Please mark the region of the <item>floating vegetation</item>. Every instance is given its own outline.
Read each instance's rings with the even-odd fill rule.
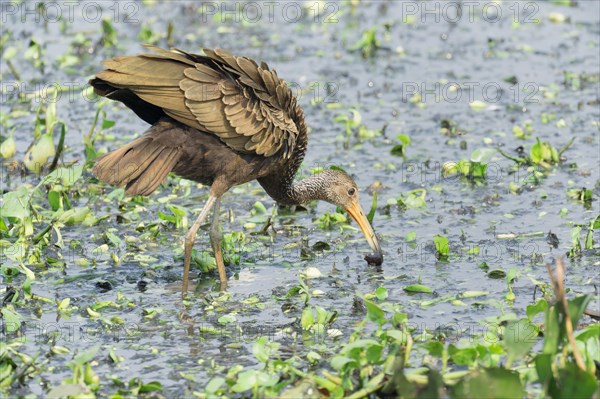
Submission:
[[[296,5],[292,2],[144,2],[14,2],[2,3],[0,139],[2,193],[0,207],[0,397],[157,397],[471,398],[496,397],[597,398],[600,336],[597,283],[600,247],[598,128],[597,3],[569,0],[528,3],[496,2],[494,7],[464,7],[451,21],[452,4],[419,2],[317,1]],[[228,291],[220,291],[208,224],[200,226],[191,261],[195,287],[185,298],[180,297],[184,234],[208,194],[208,187],[170,174],[152,197],[126,196],[124,188],[99,183],[90,170],[96,158],[139,136],[148,127],[115,101],[98,98],[87,83],[107,57],[141,52],[141,41],[197,53],[202,47],[219,47],[274,65],[297,91],[310,131],[309,149],[298,178],[338,165],[367,189],[358,193],[368,220],[375,222],[386,262],[366,266],[358,229],[342,210],[311,203],[299,208],[277,206],[257,183],[242,184],[222,199],[220,219],[226,227],[221,243],[229,281]],[[493,37],[476,40],[493,25]]]

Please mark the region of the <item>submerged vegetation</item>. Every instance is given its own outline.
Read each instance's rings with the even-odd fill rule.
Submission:
[[[216,3],[154,2],[101,4],[97,20],[74,7],[74,19],[56,4],[40,2],[23,14],[27,2],[9,2],[0,40],[2,91],[0,144],[2,191],[0,206],[0,397],[182,397],[487,398],[504,397],[599,398],[600,333],[597,284],[600,269],[598,143],[598,24],[594,2],[554,1],[510,9],[507,3],[492,38],[481,34],[489,24],[479,6],[472,21],[450,22],[406,8],[401,16],[395,2],[304,2],[297,8],[261,9],[260,18],[250,6],[222,10],[210,8]],[[228,225],[222,247],[231,283],[227,292],[218,291],[216,265],[204,225],[191,259],[197,288],[182,300],[180,294],[184,234],[208,194],[205,186],[171,175],[152,197],[126,197],[123,189],[103,185],[89,172],[94,159],[143,132],[146,126],[118,104],[95,97],[86,82],[108,56],[140,52],[139,41],[197,52],[200,46],[219,47],[267,61],[292,80],[312,130],[304,175],[326,168],[342,168],[360,180],[361,202],[381,239],[386,258],[381,268],[364,265],[360,232],[342,210],[314,204],[293,208],[279,207],[254,183],[239,186],[223,199],[220,218]],[[501,94],[492,100],[491,91],[468,92],[464,89],[487,85]],[[553,37],[551,45],[530,37]]]

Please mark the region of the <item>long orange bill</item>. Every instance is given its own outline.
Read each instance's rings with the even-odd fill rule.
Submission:
[[[346,209],[347,211],[358,224],[373,251],[378,254],[381,254],[381,248],[379,244],[378,240],[373,229],[366,216],[362,208],[358,202],[356,202]]]

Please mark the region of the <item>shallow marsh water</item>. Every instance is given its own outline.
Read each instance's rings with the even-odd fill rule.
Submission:
[[[61,24],[20,12],[25,5],[16,3],[17,12],[3,14],[3,51],[14,46],[19,53],[10,61],[21,76],[18,80],[2,60],[2,114],[24,111],[7,122],[16,128],[17,158],[21,160],[31,140],[38,88],[56,83],[73,87],[71,99],[64,92],[57,104],[57,114],[68,126],[64,161],[84,160],[82,140],[92,124],[98,101],[86,101],[80,92],[105,57],[142,52],[139,34],[145,27],[159,35],[173,22],[173,46],[192,52],[214,47],[266,61],[297,90],[311,131],[309,149],[300,175],[308,175],[313,168],[337,165],[353,175],[360,186],[363,207],[369,209],[372,199],[366,188],[381,181],[373,224],[386,255],[381,271],[366,265],[363,259],[369,248],[360,231],[318,228],[317,218],[335,209],[324,203],[306,205],[307,211],[279,210],[255,182],[234,189],[222,199],[223,232],[242,232],[247,236],[237,265],[229,265],[230,278],[227,293],[218,293],[215,273],[193,274],[196,291],[183,303],[180,296],[184,228],[158,220],[158,212],[170,214],[168,205],[178,205],[193,221],[207,196],[207,188],[172,177],[153,197],[123,203],[98,192],[111,193],[115,188],[99,186],[88,171],[84,172],[86,183],[72,200],[74,206],[88,206],[95,217],[109,216],[88,228],[78,224],[61,228],[63,267],[31,266],[37,277],[30,288],[35,295],[52,300],[17,309],[24,318],[24,351],[32,356],[58,344],[75,353],[98,345],[103,359],[93,370],[105,381],[141,376],[144,381],[160,381],[168,398],[202,390],[207,380],[235,365],[255,366],[252,344],[262,334],[283,344],[282,352],[301,355],[317,346],[326,357],[364,316],[354,308],[354,297],[385,286],[391,302],[400,303],[417,330],[448,331],[451,340],[467,339],[493,327],[502,313],[522,315],[536,295],[536,282],[548,279],[545,264],[570,251],[572,227],[587,224],[598,215],[599,174],[599,2],[581,1],[573,8],[546,2],[504,2],[482,15],[483,2],[458,17],[441,2],[298,2],[299,8],[272,6],[257,1],[260,16],[242,7],[228,17],[218,9],[232,10],[232,3],[152,2],[98,3],[117,31],[115,46],[93,46],[102,37],[102,23],[81,15],[86,3],[75,5],[74,17],[61,31]],[[574,137],[561,166],[552,166],[538,184],[531,184],[532,172],[495,152],[488,157],[487,178],[475,181],[443,174],[443,164],[469,158],[475,149],[498,147],[515,157],[535,144],[535,136],[559,149]],[[319,268],[322,277],[305,280],[310,289],[322,292],[310,301],[338,314],[334,327],[342,332],[341,338],[305,338],[298,323],[303,307],[283,296],[297,283],[299,273],[309,267]],[[123,106],[111,102],[102,109],[117,123],[96,140],[96,149],[115,149],[147,126]],[[600,268],[597,246],[568,261],[567,287],[575,294],[595,294]],[[73,373],[66,367],[71,355],[49,356],[45,371],[12,393],[42,395]],[[380,47],[368,58],[353,48],[365,30],[375,28]],[[396,204],[398,197],[418,188],[426,190],[426,207],[404,209]],[[38,180],[34,175],[2,174],[4,193]],[[45,49],[43,71],[22,56],[33,39]],[[91,39],[73,64],[59,67],[62,57],[70,54],[77,36]],[[362,137],[334,119],[341,114],[352,118],[352,107],[361,115]],[[259,200],[270,213],[278,210],[269,235],[258,234],[267,218],[252,206]],[[448,237],[450,253],[446,261],[437,259],[433,237],[437,234]],[[516,269],[518,274],[511,285],[515,301],[507,301],[507,281],[488,271]],[[568,198],[568,189],[591,188],[594,200],[587,205]],[[485,295],[456,302],[422,303],[471,291],[486,291]],[[71,297],[72,314],[60,316],[53,301]],[[411,137],[403,157],[391,154],[402,133]],[[434,292],[409,294],[403,288],[420,282]],[[515,125],[524,129],[529,119],[533,132],[524,139],[514,136]],[[205,231],[197,237],[196,250],[209,249]],[[33,102],[19,102],[14,87],[32,95]],[[106,359],[111,349],[125,360],[114,365]],[[318,242],[327,242],[331,249],[320,252],[311,247]],[[423,13],[426,3],[439,6],[439,13]],[[18,286],[25,276],[19,275],[2,283]],[[558,247],[552,247],[547,239],[549,231],[557,235]],[[109,241],[107,230],[122,240]],[[416,240],[407,242],[408,232],[416,233]],[[556,12],[569,18],[558,23]],[[301,9],[305,16],[296,19],[294,12]],[[113,392],[108,382],[100,392]],[[101,318],[85,311],[92,306]],[[107,251],[92,252],[107,243]],[[155,44],[167,47],[163,37]]]

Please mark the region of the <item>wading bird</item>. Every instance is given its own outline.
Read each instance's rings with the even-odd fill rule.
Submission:
[[[325,170],[295,184],[294,177],[305,155],[308,138],[303,112],[288,86],[264,63],[258,64],[249,58],[234,56],[221,49],[203,49],[204,55],[189,54],[179,50],[168,50],[146,46],[156,53],[114,57],[102,63],[107,69],[97,74],[90,82],[98,95],[122,102],[151,126],[141,137],[124,146],[97,159],[93,171],[100,180],[116,186],[124,186],[127,195],[149,195],[163,182],[169,172],[210,186],[210,194],[198,217],[185,236],[183,292],[187,292],[192,248],[198,230],[213,208],[213,218],[209,234],[223,289],[227,280],[221,249],[221,231],[218,219],[221,196],[233,186],[256,180],[275,201],[282,204],[300,204],[315,200],[323,200],[344,208],[357,222],[374,252],[369,258],[370,263],[382,264],[380,244],[359,202],[357,185],[348,174],[335,170]]]

